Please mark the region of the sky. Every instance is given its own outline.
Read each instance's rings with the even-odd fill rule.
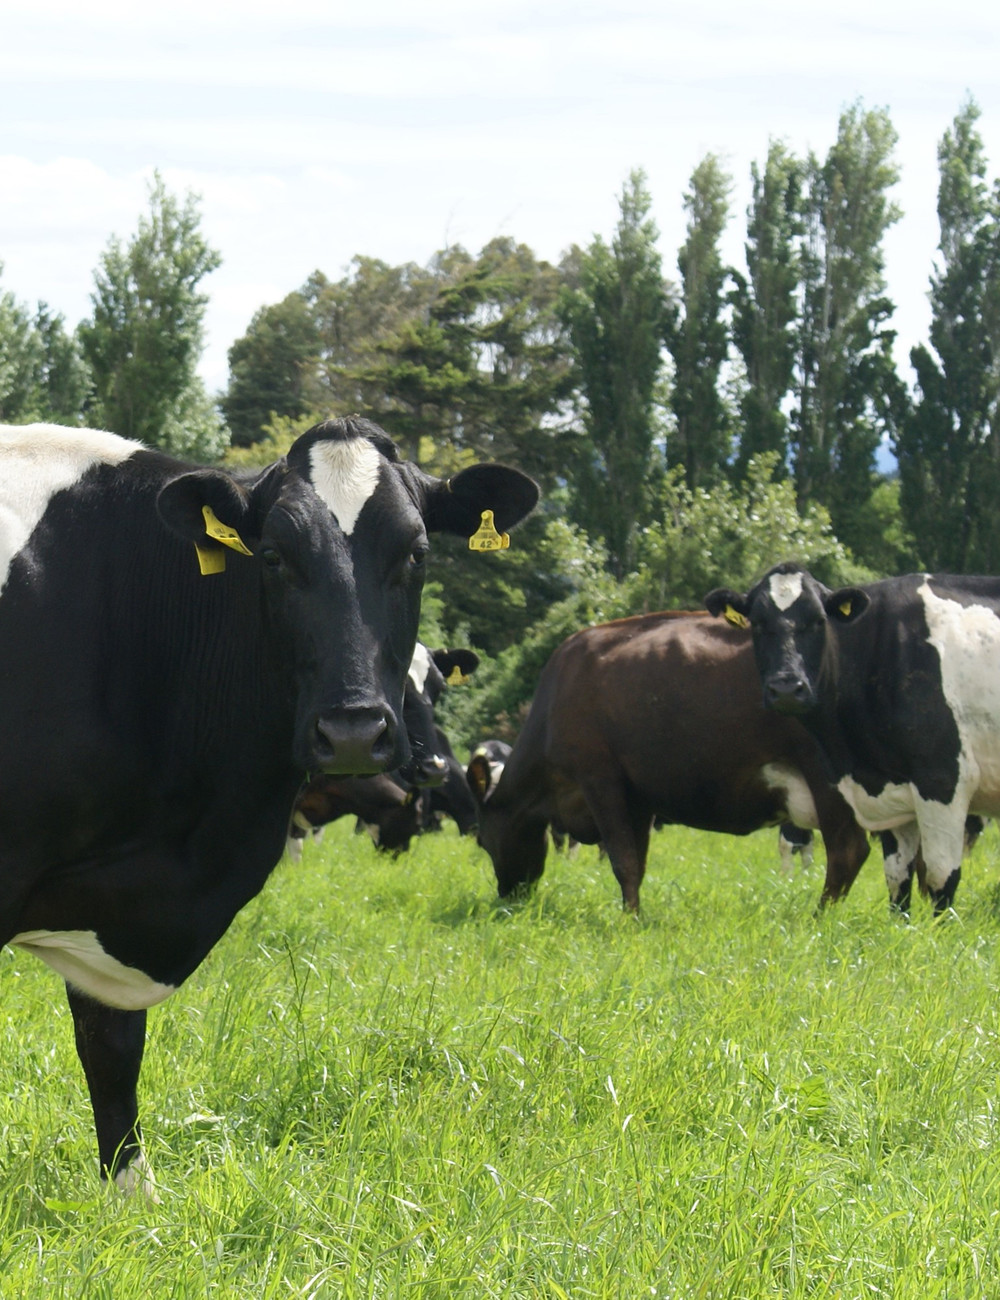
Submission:
[[[224,260],[201,285],[210,298],[201,373],[212,393],[227,384],[227,351],[261,305],[281,300],[317,269],[337,280],[357,255],[425,264],[439,248],[458,242],[474,254],[495,236],[510,236],[553,262],[570,246],[613,235],[623,183],[634,168],[645,170],[665,273],[673,277],[685,230],[684,196],[696,164],[713,152],[732,177],[731,220],[722,251],[740,266],[752,162],[763,163],[772,138],[823,157],[835,140],[840,114],[854,103],[887,110],[899,137],[900,182],[892,195],[905,214],[884,241],[889,295],[896,304],[897,356],[909,380],[908,349],[926,337],[928,284],[936,253],[937,145],[969,94],[977,101],[991,179],[1000,172],[1000,5],[962,0],[811,1],[536,0],[341,3],[337,0],[172,0],[169,6],[106,0],[1,0],[0,31],[0,287],[31,307],[43,300],[72,327],[90,314],[94,272],[110,238],[134,234],[156,169],[173,193],[199,195],[203,234]]]

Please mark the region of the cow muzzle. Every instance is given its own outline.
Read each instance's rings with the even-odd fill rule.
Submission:
[[[815,697],[811,687],[804,677],[796,673],[787,672],[772,675],[764,682],[764,705],[780,713],[793,715],[807,712],[815,706]]]
[[[334,709],[322,715],[316,722],[313,740],[314,752],[314,767],[330,774],[341,775],[370,775],[387,770],[398,762],[396,721],[388,710],[375,707]]]

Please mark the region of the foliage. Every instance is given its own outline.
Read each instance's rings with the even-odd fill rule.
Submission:
[[[904,394],[891,357],[895,334],[888,326],[894,307],[885,294],[883,236],[901,213],[886,195],[899,176],[892,154],[898,137],[885,110],[866,110],[858,103],[841,114],[837,139],[823,164],[811,155],[806,168],[801,261],[803,287],[792,442],[799,505],[818,500],[829,508],[838,537],[859,550],[869,524],[867,516],[876,481],[875,455],[883,435],[891,433],[902,411]]]
[[[644,511],[647,484],[654,461],[655,403],[661,368],[660,346],[666,305],[657,244],[658,232],[649,215],[651,201],[642,171],[634,171],[622,191],[618,226],[610,247],[598,236],[577,260],[578,286],[565,294],[562,309],[576,356],[578,388],[585,403],[582,422],[587,435],[572,473],[573,518],[606,545],[611,569],[619,578],[632,568],[635,531]]]
[[[308,305],[298,292],[287,295],[280,303],[262,307],[254,314],[246,334],[234,342],[228,353],[230,376],[228,388],[220,400],[220,406],[231,432],[232,444],[247,447],[265,436],[265,427],[276,418],[297,418],[308,410],[308,389],[311,372],[315,369],[319,347],[316,325]]]
[[[687,236],[677,258],[680,275],[680,302],[673,302],[665,324],[664,338],[674,361],[672,407],[676,422],[675,436],[667,443],[667,461],[670,468],[681,466],[688,486],[693,489],[710,486],[722,476],[730,459],[732,434],[727,406],[720,390],[720,374],[729,350],[729,329],[724,317],[725,285],[730,274],[721,257],[718,245],[728,220],[728,199],[731,182],[715,155],[708,154],[695,169],[683,204],[688,214]]]
[[[951,1300],[1000,1292],[995,1052],[1000,1032],[996,832],[988,832],[965,871],[956,919],[935,925],[923,908],[908,926],[889,916],[878,862],[869,863],[846,901],[816,916],[819,874],[789,880],[777,870],[774,830],[741,839],[669,827],[653,836],[640,922],[622,916],[611,870],[595,848],[550,857],[536,898],[524,907],[497,907],[486,855],[450,830],[418,840],[405,859],[387,860],[342,820],[242,912],[201,969],[151,1015],[140,1106],[161,1204],[127,1201],[98,1187],[90,1110],[58,979],[31,956],[4,949],[2,979],[12,995],[0,1028],[0,1248],[4,1294],[23,1300],[225,1297],[229,1300],[369,1299],[410,1294],[453,1300],[558,1300],[563,1296],[757,1297]]]
[[[8,291],[0,294],[0,421],[17,424],[44,421],[75,425],[81,423],[81,414],[90,386],[89,375],[74,338],[65,331],[63,317],[52,315],[45,303],[39,303],[35,316]]]
[[[149,215],[140,218],[137,232],[126,245],[113,236],[95,273],[92,320],[80,324],[79,337],[93,377],[95,392],[92,418],[107,429],[167,450],[206,460],[222,453],[228,439],[220,420],[210,408],[195,371],[203,342],[203,318],[208,298],[197,288],[203,278],[220,264],[220,255],[209,247],[201,233],[197,198],[189,193],[183,204],[168,192],[158,173],[149,189]]]
[[[930,348],[920,345],[910,352],[917,377],[917,399],[896,440],[904,508],[926,567],[951,571],[996,572],[1000,566],[1000,534],[996,506],[1000,484],[1000,182],[988,188],[983,142],[976,125],[981,110],[969,99],[942,140],[938,152],[940,175],[938,203],[941,263],[931,278]]]
[[[733,341],[743,361],[747,381],[740,397],[740,433],[734,468],[736,478],[745,477],[750,460],[760,452],[776,451],[778,473],[789,459],[788,419],[784,404],[793,384],[799,305],[800,266],[797,239],[801,232],[802,164],[779,142],[771,141],[764,171],[752,165],[752,194],[745,247],[747,275],[731,268],[733,317],[732,326]]]
[[[453,743],[469,749],[488,736],[511,741],[515,738],[540,673],[552,652],[567,636],[585,626],[627,613],[621,602],[621,589],[608,575],[603,547],[590,541],[581,530],[557,517],[544,522],[544,531],[536,546],[523,551],[537,574],[546,574],[548,600],[520,630],[516,637],[490,641],[481,635],[472,637],[473,644],[483,652],[482,661],[470,683],[448,694],[440,712]],[[446,585],[445,618],[452,614],[450,596],[455,587]],[[511,544],[522,550],[521,530]],[[467,624],[462,631],[473,631]]]
[[[834,535],[827,510],[815,503],[800,513],[791,481],[775,477],[778,453],[770,452],[751,459],[745,481],[737,486],[724,481],[712,489],[689,489],[680,468],[671,471],[665,481],[658,520],[643,530],[638,549],[638,569],[627,585],[627,602],[634,612],[667,608],[700,608],[706,592],[719,585],[748,588],[770,565],[790,558],[806,564],[822,581],[832,584],[874,576],[860,567]]]

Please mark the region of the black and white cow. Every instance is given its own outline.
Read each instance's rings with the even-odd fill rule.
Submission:
[[[531,511],[538,491],[527,477],[503,466],[474,466],[443,482],[400,460],[394,443],[379,427],[358,417],[319,424],[296,440],[286,457],[259,472],[240,474],[193,467],[107,433],[37,425],[0,431],[0,940],[40,956],[65,979],[95,1117],[102,1172],[124,1187],[150,1188],[141,1152],[136,1096],[148,1007],[166,998],[194,971],[245,903],[258,893],[282,852],[293,802],[307,772],[374,773],[405,763],[408,743],[400,719],[404,678],[413,653],[430,531],[474,533],[486,508],[505,529]]]
[[[1000,802],[1000,578],[917,574],[831,591],[798,564],[779,564],[746,594],[719,588],[705,599],[710,612],[750,621],[766,706],[799,717],[818,739],[833,777],[865,829],[893,834],[884,844],[886,878],[892,903],[907,909],[917,854],[923,852],[927,889],[938,913],[951,906],[960,875],[968,812],[996,815]]]

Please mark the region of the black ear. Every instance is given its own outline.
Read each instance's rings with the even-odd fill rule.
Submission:
[[[214,544],[208,537],[204,507],[208,507],[221,524],[237,533],[246,528],[250,507],[250,497],[235,481],[226,474],[213,470],[199,470],[184,474],[166,483],[157,496],[157,511],[168,528],[184,540],[199,545],[210,546]]]
[[[481,805],[489,792],[491,781],[491,775],[490,764],[485,756],[477,754],[471,758],[466,771],[467,782],[477,802]]]
[[[870,596],[862,589],[855,587],[845,587],[825,595],[823,602],[828,619],[833,622],[850,623],[862,616],[871,604]]]
[[[749,603],[746,596],[726,588],[718,588],[708,593],[704,599],[704,604],[709,613],[715,616],[724,615],[728,621],[739,627],[749,626]]]
[[[500,464],[479,464],[460,471],[446,482],[423,476],[425,526],[429,532],[447,532],[469,537],[480,527],[483,511],[492,510],[496,529],[502,534],[521,521],[533,510],[539,499],[539,488],[532,479],[518,470]]]
[[[468,649],[439,649],[432,652],[432,659],[445,679],[449,679],[456,668],[464,678],[469,675],[479,666],[480,658],[476,653]]]

